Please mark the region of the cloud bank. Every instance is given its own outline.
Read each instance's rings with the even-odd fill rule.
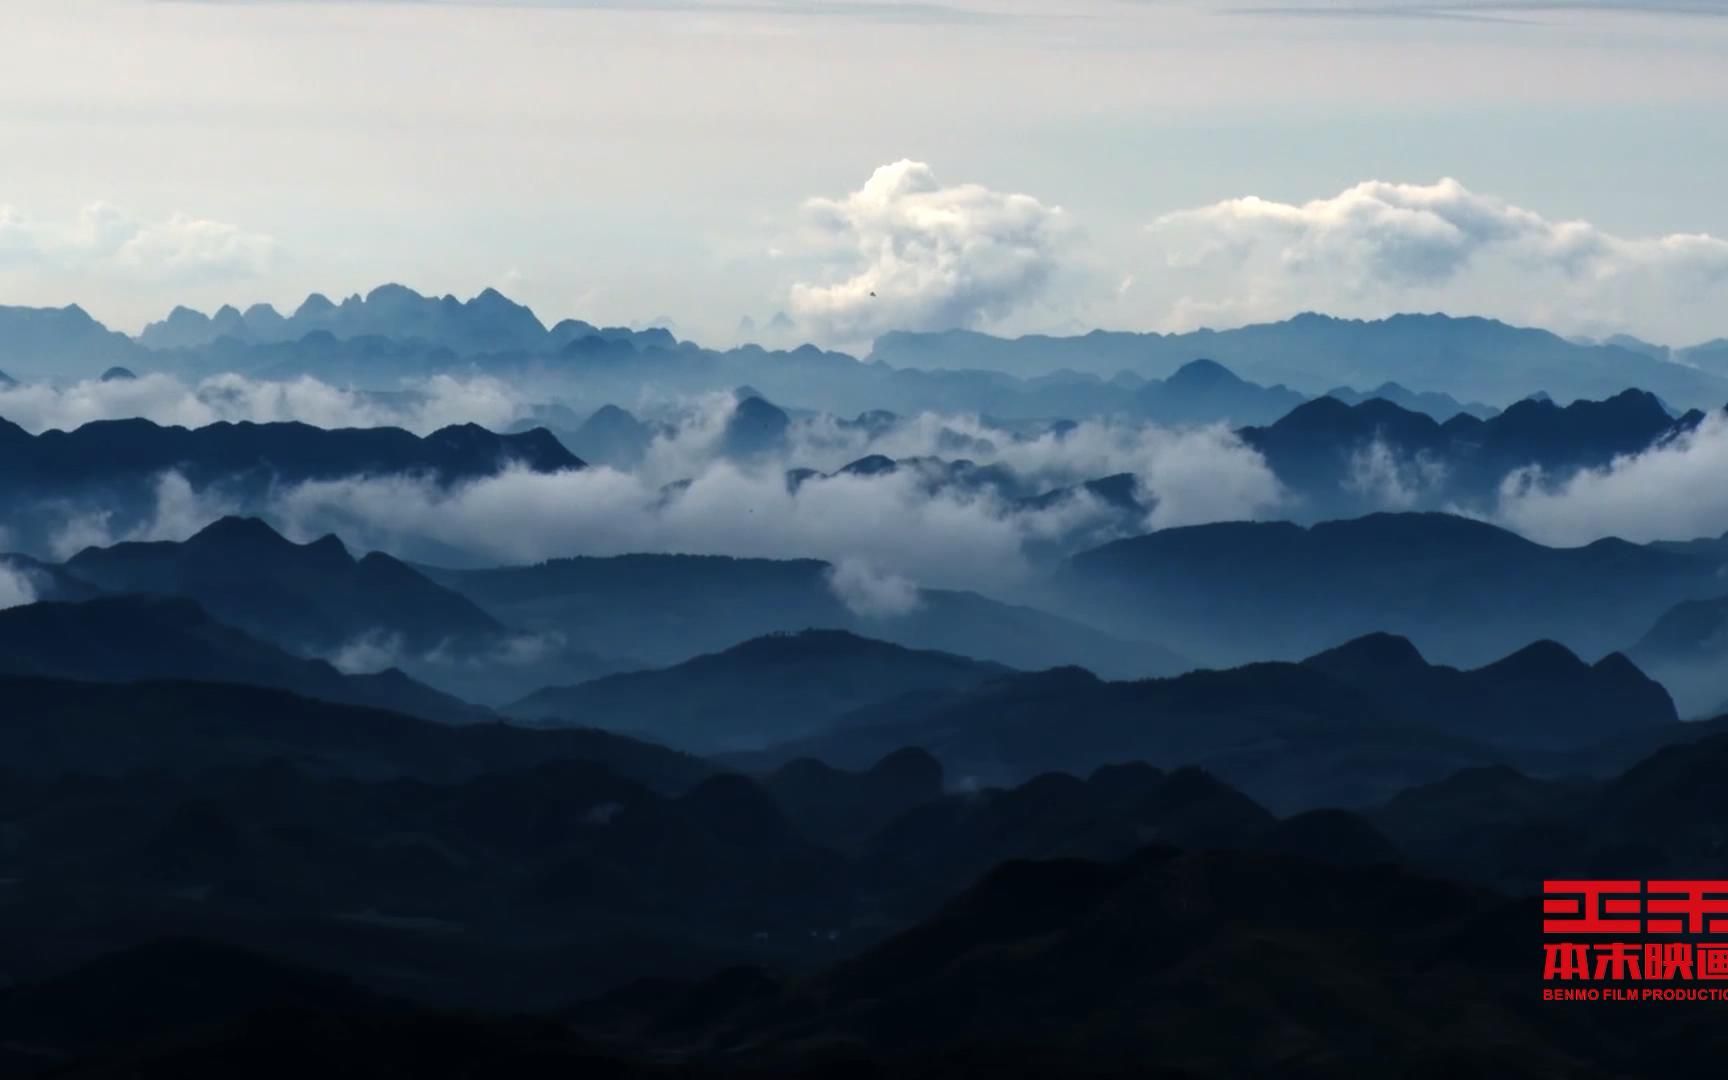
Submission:
[[[878,441],[826,418],[796,422],[784,448],[744,464],[723,456],[723,434],[735,404],[728,395],[694,402],[674,429],[655,440],[641,469],[626,473],[602,467],[547,475],[518,469],[452,487],[411,476],[359,477],[278,487],[261,496],[195,488],[175,472],[159,478],[142,514],[118,515],[106,505],[65,505],[32,512],[58,515],[46,549],[57,557],[128,539],[182,539],[225,513],[260,513],[303,541],[334,531],[357,549],[377,548],[413,558],[471,564],[526,563],[563,556],[675,551],[778,558],[815,557],[835,563],[835,592],[858,612],[886,617],[910,610],[916,587],[1008,588],[1079,537],[1091,544],[1142,529],[1275,513],[1284,494],[1262,459],[1223,428],[1178,431],[1094,421],[1033,438],[992,427],[975,417],[920,416]],[[931,460],[885,473],[816,475],[789,484],[787,470],[807,465],[829,473],[871,451],[903,458],[952,456],[955,439],[980,463],[995,462],[1012,471],[1014,482],[1007,490],[970,482]],[[1142,520],[1083,491],[1031,505],[1019,496],[1065,488],[1106,474],[1134,473],[1150,510]],[[320,391],[304,398],[325,409],[331,401]]]
[[[814,198],[803,208],[813,246],[829,253],[842,268],[836,280],[795,283],[790,292],[790,309],[803,325],[830,341],[859,342],[889,330],[937,330],[980,326],[1006,317],[1044,297],[1070,239],[1065,212],[1030,195],[1002,193],[978,184],[944,186],[926,163],[904,160],[878,168],[862,188],[838,199]]]
[[[260,276],[271,271],[280,252],[273,237],[226,223],[179,213],[155,220],[142,219],[104,202],[85,206],[72,221],[38,219],[13,206],[0,205],[0,269],[28,270],[47,269],[176,282],[216,281]]]
[[[1499,522],[1537,541],[1555,545],[1577,545],[1612,535],[1637,542],[1715,537],[1728,533],[1728,493],[1720,479],[1728,473],[1728,414],[1718,410],[1693,431],[1656,448],[1615,460],[1608,468],[1582,472],[1557,485],[1549,482],[1538,470],[1515,471],[1502,485],[1497,515]]]
[[[326,428],[396,426],[423,434],[451,424],[472,422],[500,430],[526,413],[527,407],[517,393],[502,381],[485,377],[461,379],[443,375],[405,383],[399,393],[377,394],[334,386],[308,376],[284,381],[258,380],[227,372],[192,383],[166,374],[148,374],[132,380],[83,380],[72,384],[24,383],[0,387],[0,416],[35,434],[48,429],[70,430],[95,420],[142,418],[161,424],[197,427],[223,421],[298,421]]]
[[[1728,240],[1697,232],[1626,238],[1582,220],[1558,220],[1469,188],[1452,178],[1429,184],[1364,181],[1335,195],[1295,204],[1248,196],[1163,215],[1151,225],[1151,235],[1182,293],[1172,304],[1172,324],[1188,326],[1281,317],[1303,310],[1376,315],[1413,307],[1483,312],[1548,326],[1600,325],[1632,330],[1654,327],[1681,305],[1728,304]]]

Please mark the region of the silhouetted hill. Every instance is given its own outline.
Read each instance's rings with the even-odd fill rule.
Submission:
[[[1611,654],[1592,666],[1564,647],[1551,641],[1536,642],[1492,664],[1466,671],[1427,664],[1408,640],[1382,634],[1358,640],[1309,658],[1305,663],[1378,700],[1385,708],[1429,726],[1512,747],[1564,747],[1610,738],[1642,725],[1664,727],[1679,719],[1667,691],[1620,654]]]
[[[851,850],[895,818],[919,806],[940,800],[944,793],[942,765],[933,756],[914,747],[892,752],[867,769],[853,772],[836,769],[809,757],[788,762],[760,780],[787,818],[813,839],[841,850]]]
[[[1411,858],[1432,871],[1521,891],[1536,891],[1543,879],[1590,878],[1614,873],[1640,879],[1683,880],[1721,871],[1722,836],[1728,825],[1715,777],[1728,761],[1728,740],[1723,719],[1679,725],[1668,745],[1637,755],[1635,742],[1619,748],[1623,764],[1605,778],[1537,777],[1509,769],[1472,770],[1400,793],[1371,815]]]
[[[559,634],[571,649],[632,659],[649,666],[667,666],[768,634],[815,629],[841,629],[908,648],[941,651],[1027,670],[1062,663],[1083,664],[1106,674],[1127,676],[1183,670],[1188,665],[1165,648],[1109,636],[1081,623],[1027,607],[1004,604],[974,593],[919,589],[916,607],[899,615],[873,616],[854,613],[837,595],[830,565],[814,560],[737,559],[717,556],[634,555],[617,557],[560,559],[530,566],[474,571],[424,569],[428,576],[466,596],[499,620],[522,630]]]
[[[689,1018],[662,1036],[660,1044],[723,1052],[739,1066],[791,1068],[897,1068],[905,1075],[1243,1075],[1325,1076],[1436,1075],[1549,1076],[1571,1069],[1581,1044],[1568,1017],[1533,1000],[1508,949],[1530,911],[1493,895],[1383,867],[1339,867],[1259,853],[1185,854],[1153,847],[1123,862],[1067,860],[1005,863],[923,924],[815,977],[787,981],[778,994],[757,997],[739,1016],[714,1006],[709,1026]],[[1600,1032],[1585,1037],[1586,1053],[1614,1054],[1616,1042]]]
[[[143,352],[127,336],[107,329],[74,304],[60,309],[0,306],[0,363],[16,375],[46,377],[90,377],[116,364],[133,363]]]
[[[472,424],[446,427],[424,437],[396,428],[324,429],[301,423],[218,423],[191,429],[136,419],[90,422],[70,432],[50,430],[34,436],[0,420],[0,449],[7,466],[0,488],[6,495],[56,493],[176,470],[198,487],[219,478],[234,480],[274,480],[284,483],[365,475],[416,473],[429,475],[444,483],[493,474],[510,462],[541,472],[581,468],[583,464],[543,430],[501,436]]]
[[[164,680],[234,683],[281,689],[332,702],[389,708],[444,723],[471,723],[490,716],[483,710],[428,688],[393,669],[371,675],[344,675],[325,661],[299,658],[212,618],[189,599],[130,595],[97,598],[80,603],[41,602],[0,611],[0,674],[117,683]]]
[[[777,748],[765,759],[812,756],[840,767],[861,767],[894,747],[921,746],[941,761],[948,775],[1009,784],[1048,770],[1083,774],[1107,763],[1140,761],[1164,768],[1198,764],[1281,812],[1324,806],[1362,806],[1384,800],[1399,790],[1475,765],[1521,762],[1536,768],[1575,767],[1582,752],[1624,737],[1679,728],[1669,696],[1622,657],[1611,657],[1593,666],[1547,642],[1470,672],[1428,665],[1405,644],[1381,638],[1354,643],[1301,664],[1259,663],[1224,671],[1201,671],[1167,679],[1109,683],[1072,668],[1005,677],[965,690],[911,695],[856,711],[829,733]],[[1622,767],[1635,751],[1597,763],[1596,768]]]
[[[68,572],[60,566],[17,554],[0,554],[0,571],[10,573],[14,589],[19,589],[23,595],[12,597],[17,603],[44,600],[77,602],[94,598],[102,594],[102,590]]]
[[[741,395],[735,410],[728,420],[721,438],[721,449],[727,457],[747,460],[783,451],[791,420],[786,412],[753,393]]]
[[[1350,405],[1331,395],[1301,405],[1268,426],[1239,432],[1245,442],[1262,453],[1281,482],[1303,498],[1303,515],[1348,514],[1389,505],[1421,509],[1460,504],[1490,507],[1508,473],[1528,467],[1540,468],[1550,480],[1561,480],[1583,469],[1606,467],[1614,458],[1646,449],[1698,422],[1697,414],[1676,421],[1651,393],[1629,389],[1603,401],[1579,400],[1563,408],[1550,401],[1526,398],[1485,420],[1461,412],[1440,424],[1432,417],[1377,398]]]
[[[1195,656],[1214,663],[1307,655],[1341,641],[1384,630],[1414,640],[1426,655],[1451,663],[1480,664],[1537,639],[1554,639],[1585,655],[1600,655],[1636,639],[1660,613],[1680,600],[1717,593],[1723,557],[1713,549],[1679,551],[1609,539],[1578,548],[1547,548],[1483,522],[1441,514],[1376,514],[1303,527],[1288,523],[1226,523],[1169,529],[1108,544],[1070,559],[1061,581],[1074,608],[1120,632],[1179,642]]]
[[[508,714],[534,723],[569,723],[632,734],[699,753],[752,749],[821,732],[849,711],[910,693],[951,690],[973,686],[1007,673],[1010,669],[945,653],[913,650],[834,629],[757,637],[719,653],[700,656],[670,668],[614,675],[573,686],[541,689],[505,709]]]
[[[656,434],[656,429],[615,405],[606,405],[594,412],[574,431],[563,438],[566,446],[586,461],[622,469],[633,468],[641,462]]]
[[[1715,715],[1728,700],[1728,631],[1728,597],[1713,595],[1704,598],[1681,601],[1659,615],[1627,651],[1629,656],[1669,687],[1684,715]],[[1691,548],[1703,552],[1712,550],[1709,542]]]
[[[1479,402],[1462,403],[1448,394],[1413,391],[1395,382],[1386,382],[1369,391],[1362,391],[1349,387],[1335,387],[1324,396],[1335,398],[1349,405],[1360,405],[1372,399],[1381,399],[1410,411],[1424,413],[1441,424],[1462,413],[1486,420],[1497,414],[1500,410]]]
[[[0,716],[0,754],[10,772],[54,777],[72,773],[121,775],[140,772],[193,773],[287,762],[314,774],[377,782],[405,778],[438,783],[466,780],[491,772],[526,769],[557,761],[593,761],[622,776],[661,790],[682,791],[712,772],[711,767],[689,756],[626,737],[583,729],[531,730],[498,723],[446,725],[379,708],[330,702],[275,689],[224,682],[88,682],[0,675],[8,708]]]
[[[24,1047],[44,1065],[142,1043],[160,1042],[171,1033],[181,1035],[242,1020],[262,1012],[286,1009],[322,1009],[346,1015],[403,1011],[405,1007],[366,991],[340,975],[293,966],[265,956],[211,942],[188,938],[157,940],[105,955],[75,970],[33,984],[0,989],[0,1044]]]
[[[1203,358],[1185,363],[1166,379],[1148,381],[1134,393],[1141,415],[1154,422],[1175,426],[1214,423],[1224,421],[1239,425],[1270,422],[1305,401],[1307,396],[1282,386],[1263,387],[1243,380],[1222,365]]]
[[[453,649],[472,648],[503,633],[501,625],[466,599],[438,585],[388,555],[374,552],[356,560],[334,535],[303,545],[286,540],[258,518],[228,517],[211,524],[184,542],[126,543],[107,548],[88,548],[65,563],[66,572],[108,591],[184,596],[195,600],[218,619],[290,649],[328,654],[367,636],[391,639],[400,650],[425,651],[444,645]]]

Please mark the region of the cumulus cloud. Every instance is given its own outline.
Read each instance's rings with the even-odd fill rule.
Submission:
[[[278,246],[274,238],[223,222],[177,213],[155,220],[139,218],[107,203],[88,205],[70,222],[36,218],[15,207],[0,205],[0,265],[49,268],[82,272],[110,272],[120,276],[174,281],[221,280],[260,275],[269,271],[277,260]]]
[[[1562,482],[1554,482],[1536,469],[1519,470],[1506,478],[1499,494],[1497,520],[1537,541],[1557,545],[1577,545],[1612,535],[1637,542],[1719,536],[1728,531],[1728,497],[1720,478],[1728,473],[1728,413],[1712,413],[1697,429],[1644,452],[1619,458],[1603,469],[1581,471]]]
[[[814,245],[832,253],[843,267],[832,280],[797,283],[790,292],[790,308],[803,324],[828,340],[858,342],[892,329],[933,330],[980,326],[1006,317],[1043,297],[1054,276],[1069,233],[1065,213],[1029,195],[999,192],[975,183],[944,187],[928,164],[904,160],[880,167],[860,189],[838,199],[816,198],[805,204],[805,217]]]
[[[887,572],[856,559],[845,559],[831,567],[828,576],[829,585],[834,594],[849,610],[863,618],[886,619],[908,614],[920,607],[921,599],[917,584],[904,576]]]
[[[1651,328],[1678,304],[1728,299],[1728,240],[1704,234],[1622,237],[1581,220],[1559,220],[1470,189],[1455,179],[1428,184],[1365,181],[1335,195],[1295,204],[1248,196],[1164,215],[1151,226],[1153,238],[1183,294],[1174,302],[1174,323],[1189,325],[1277,317],[1306,309],[1368,315],[1409,306],[1485,311],[1547,325]]]
[[[310,377],[271,382],[225,372],[192,384],[167,374],[148,374],[132,380],[85,380],[70,384],[24,383],[0,387],[0,416],[34,433],[50,429],[71,430],[91,421],[140,417],[162,424],[196,427],[223,421],[299,421],[327,428],[396,426],[424,434],[446,425],[470,422],[501,429],[528,411],[521,397],[502,381],[483,377],[463,379],[442,375],[406,383],[400,392],[380,395],[334,386]]]

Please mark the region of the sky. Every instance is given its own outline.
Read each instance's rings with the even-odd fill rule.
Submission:
[[[883,330],[971,327],[1006,333],[1225,326],[1312,310],[1365,317],[1412,309],[1486,314],[1584,336],[1626,332],[1677,346],[1728,335],[1728,75],[1728,0],[1064,0],[617,0],[485,2],[305,0],[15,0],[0,39],[0,303],[80,306],[131,333],[178,303],[295,306],[312,290],[339,297],[389,281],[464,297],[493,285],[553,319],[671,327],[682,336],[724,345],[785,310],[802,338],[862,350]]]

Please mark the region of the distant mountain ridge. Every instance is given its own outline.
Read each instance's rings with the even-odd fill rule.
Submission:
[[[423,569],[430,578],[465,596],[503,623],[523,630],[557,634],[572,648],[633,660],[640,666],[664,667],[768,634],[816,629],[843,630],[908,648],[949,653],[1021,669],[1035,669],[1061,663],[1083,664],[1112,676],[1132,677],[1185,670],[1191,662],[1155,642],[1112,636],[1076,620],[966,592],[919,589],[909,610],[879,616],[854,613],[837,594],[833,565],[812,559],[778,560],[710,556],[641,554],[557,559],[529,566],[476,570]]]
[[[666,669],[618,674],[574,686],[543,688],[504,710],[523,721],[590,726],[646,738],[695,753],[750,749],[815,734],[858,707],[907,694],[965,688],[1009,673],[1009,668],[945,653],[910,649],[839,630],[809,630],[752,639],[716,654],[698,657]]]
[[[376,551],[356,560],[333,534],[307,544],[294,544],[257,518],[227,517],[210,524],[184,542],[136,542],[83,550],[64,564],[65,572],[108,591],[183,596],[197,601],[216,617],[254,634],[300,650],[328,653],[370,633],[392,637],[408,650],[469,646],[502,634],[503,627],[468,600],[437,585],[388,555]]]
[[[139,335],[138,344],[149,350],[197,349],[227,339],[236,343],[266,345],[297,341],[311,334],[327,334],[338,340],[376,338],[436,345],[461,355],[558,349],[586,338],[633,340],[638,332],[620,328],[599,328],[575,319],[549,328],[529,309],[489,287],[465,302],[452,295],[426,296],[399,284],[384,284],[363,295],[354,294],[337,303],[315,292],[287,317],[268,304],[255,304],[244,311],[225,305],[213,315],[178,306],[165,319],[148,325]],[[642,331],[643,340],[665,345],[676,343],[664,329]]]
[[[1608,397],[1629,386],[1640,386],[1684,407],[1715,407],[1728,400],[1728,382],[1705,371],[1617,345],[1577,344],[1542,330],[1515,327],[1487,318],[1402,314],[1376,320],[1354,320],[1307,313],[1280,322],[1173,334],[1094,331],[1081,336],[1004,339],[961,329],[931,334],[894,332],[877,339],[870,359],[895,366],[929,369],[994,369],[1023,377],[1062,368],[1101,375],[1124,370],[1159,376],[1199,356],[1209,357],[1247,379],[1264,384],[1282,383],[1315,395],[1337,386],[1378,386],[1386,381],[1490,404],[1513,402],[1541,388],[1562,400]]]
[[[1586,655],[1599,656],[1636,640],[1665,609],[1682,600],[1718,595],[1726,557],[1714,548],[1677,550],[1607,539],[1579,548],[1548,548],[1486,522],[1441,513],[1379,513],[1304,526],[1285,522],[1232,522],[1172,528],[1107,544],[1069,559],[1047,604],[1057,610],[1083,610],[1100,625],[1153,638],[1180,641],[1205,663],[1237,663],[1270,657],[1298,658],[1367,633],[1386,631],[1412,638],[1428,655],[1464,665],[1482,664],[1536,639],[1555,639]]]
[[[405,377],[478,370],[509,377],[579,378],[593,403],[634,400],[644,383],[674,393],[709,392],[748,383],[773,398],[842,412],[868,408],[973,412],[1004,416],[1092,415],[1142,411],[1154,417],[1190,418],[1194,411],[1166,382],[1184,365],[1207,357],[1248,384],[1212,407],[1210,419],[1263,425],[1295,394],[1315,395],[1352,387],[1412,387],[1404,403],[1446,419],[1447,397],[1476,414],[1544,389],[1561,401],[1605,397],[1637,385],[1682,408],[1709,408],[1728,402],[1728,367],[1718,362],[1718,343],[1671,351],[1624,340],[1580,342],[1483,318],[1404,314],[1377,320],[1351,320],[1312,314],[1232,330],[1166,334],[1095,331],[1076,337],[996,338],[970,331],[884,334],[866,362],[811,346],[771,352],[751,344],[722,352],[679,340],[663,329],[601,327],[571,318],[548,328],[533,312],[490,288],[469,300],[425,296],[398,284],[336,302],[316,293],[287,317],[266,305],[221,308],[213,317],[181,307],[133,341],[103,329],[79,309],[0,309],[0,363],[19,376],[90,377],[113,365],[199,375],[230,371],[272,378],[303,375],[381,388]]]
[[[83,505],[105,522],[107,533],[124,536],[138,531],[153,519],[161,479],[172,472],[198,493],[220,486],[222,504],[241,509],[257,508],[275,487],[311,481],[387,475],[421,478],[443,485],[496,474],[512,465],[543,473],[586,467],[543,428],[502,436],[474,424],[452,425],[423,436],[393,427],[326,429],[298,422],[222,422],[196,428],[160,425],[145,419],[92,421],[71,431],[49,430],[35,435],[0,417],[0,502],[11,507],[9,545],[37,553],[54,549],[54,512],[31,512],[39,503],[63,512]]]
[[[1647,391],[1627,389],[1603,401],[1581,399],[1563,407],[1548,399],[1527,398],[1486,419],[1460,412],[1443,422],[1378,397],[1351,404],[1330,395],[1307,401],[1267,426],[1243,428],[1238,434],[1247,445],[1260,452],[1281,482],[1303,500],[1295,512],[1303,519],[1352,516],[1381,508],[1418,509],[1466,508],[1489,513],[1504,481],[1516,470],[1536,469],[1547,483],[1561,482],[1581,470],[1607,467],[1615,458],[1655,448],[1696,428],[1705,416],[1699,410],[1672,417],[1657,397]]]
[[[861,709],[843,718],[827,732],[771,751],[764,758],[814,757],[840,767],[858,767],[899,746],[921,746],[951,774],[990,784],[1015,784],[1052,769],[1080,775],[1113,762],[1145,762],[1163,768],[1197,764],[1279,811],[1375,803],[1414,783],[1436,780],[1466,766],[1518,762],[1530,768],[1566,769],[1578,751],[1629,735],[1642,735],[1681,727],[1668,693],[1618,653],[1590,665],[1556,642],[1537,642],[1481,667],[1464,670],[1428,663],[1407,640],[1373,634],[1296,663],[1263,662],[1160,679],[1108,683],[1075,668],[1011,675],[954,691],[908,696]]]
[[[0,675],[99,682],[182,681],[237,684],[285,690],[328,702],[384,708],[443,723],[477,723],[490,717],[486,711],[423,686],[394,669],[370,675],[345,675],[324,661],[295,656],[214,619],[192,600],[138,595],[98,597],[78,603],[42,602],[0,610]]]
[[[300,422],[220,422],[194,428],[161,425],[145,419],[91,421],[70,431],[51,429],[35,435],[0,417],[0,458],[8,466],[0,481],[0,491],[7,494],[107,482],[119,476],[149,474],[174,468],[195,481],[264,472],[283,482],[396,473],[424,473],[443,483],[492,474],[512,462],[540,472],[582,468],[584,464],[542,428],[503,436],[471,423],[444,427],[423,437],[394,427],[324,429]]]

